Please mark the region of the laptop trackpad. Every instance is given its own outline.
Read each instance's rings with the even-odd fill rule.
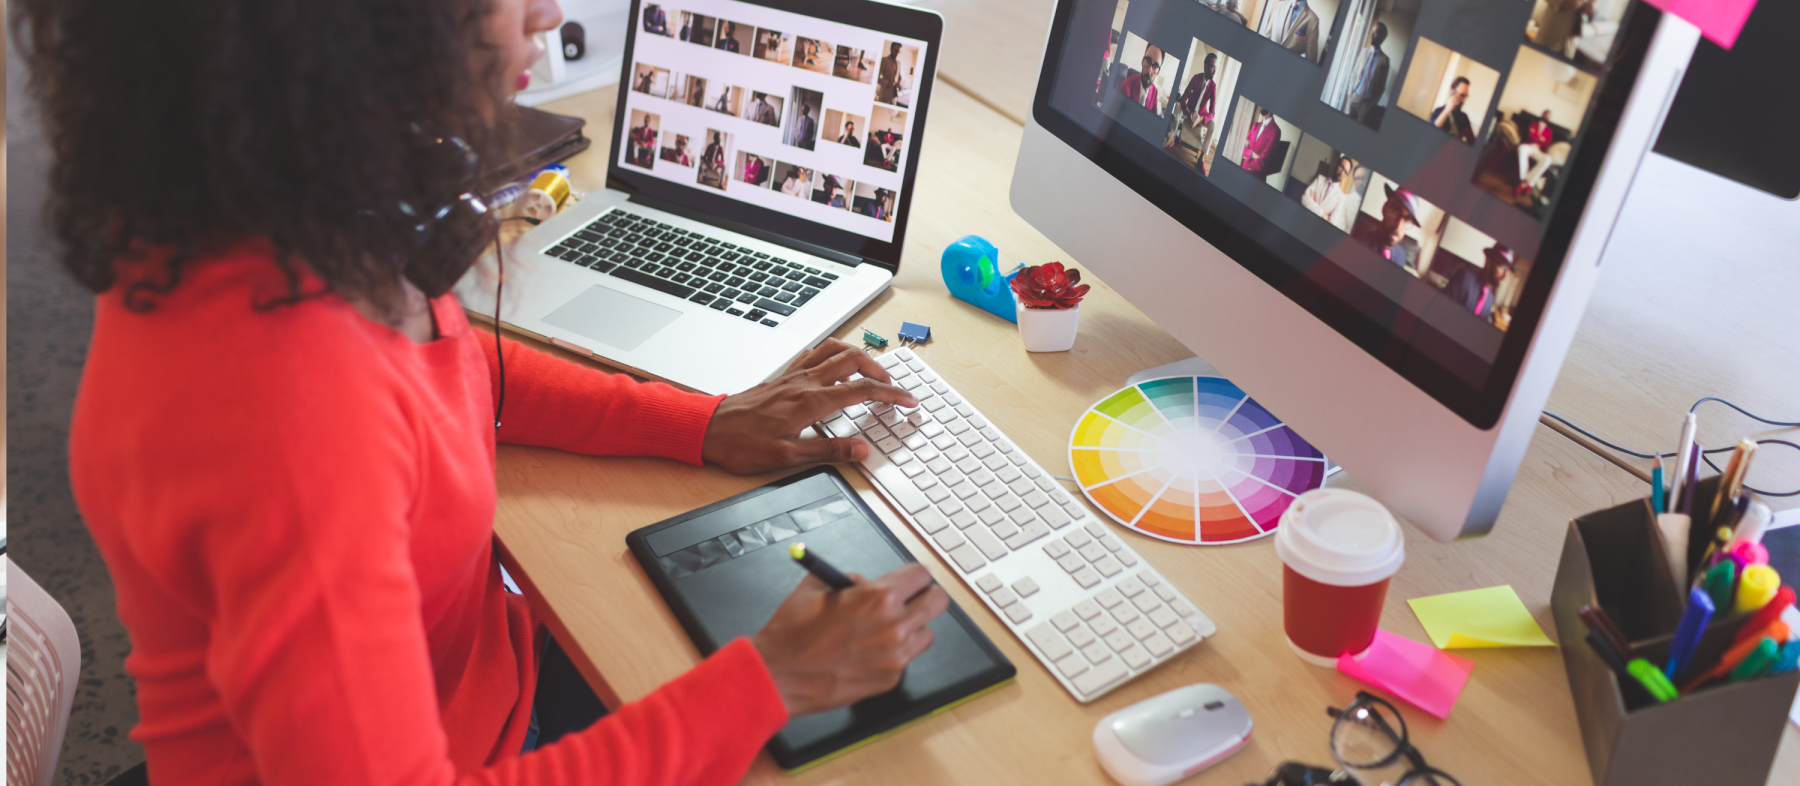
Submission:
[[[543,318],[544,322],[623,351],[631,351],[679,317],[682,311],[663,306],[602,286],[595,285]]]

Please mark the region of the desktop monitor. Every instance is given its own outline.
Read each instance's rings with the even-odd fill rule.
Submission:
[[[1601,254],[1639,162],[1650,146],[1697,39],[1696,29],[1637,0],[1229,0],[1059,0],[1011,188],[1014,210],[1343,467],[1390,509],[1439,541],[1484,535],[1497,517],[1596,280]]]

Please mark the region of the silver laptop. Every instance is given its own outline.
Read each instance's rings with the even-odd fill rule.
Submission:
[[[887,288],[898,270],[942,20],[933,12],[869,0],[774,0],[763,5],[726,0],[695,0],[676,7],[634,0],[605,189],[589,195],[533,229],[508,250],[499,320],[510,327],[638,374],[708,393],[737,393],[776,374]],[[457,285],[465,307],[493,318],[497,302],[491,266],[481,265]]]

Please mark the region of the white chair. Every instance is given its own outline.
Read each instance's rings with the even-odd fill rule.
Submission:
[[[7,677],[7,782],[16,786],[50,786],[55,774],[80,673],[80,652],[76,629],[62,607],[8,558],[6,562],[8,628]]]

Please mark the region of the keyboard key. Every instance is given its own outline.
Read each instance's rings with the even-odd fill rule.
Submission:
[[[858,431],[857,426],[848,418],[841,415],[825,423],[827,431],[836,437],[843,438],[855,436]]]
[[[1022,598],[1029,597],[1039,591],[1039,587],[1035,580],[1030,577],[1025,577],[1016,582],[1012,585],[1012,589]]]
[[[1060,631],[1067,632],[1080,624],[1080,621],[1072,611],[1064,611],[1052,617],[1050,621]]]
[[[1134,566],[1138,563],[1139,559],[1135,553],[1129,550],[1122,550],[1113,556],[1119,560],[1121,564],[1129,568]]]
[[[688,298],[697,291],[693,288],[663,280],[636,270],[628,268],[620,268],[613,272],[614,277],[683,299]]]
[[[761,321],[767,314],[767,312],[755,309],[752,309],[746,314],[745,319],[752,321]]]
[[[1102,614],[1088,622],[1089,627],[1098,635],[1103,637],[1118,629],[1118,624],[1108,615]]]
[[[1079,554],[1069,553],[1055,559],[1057,564],[1065,570],[1065,572],[1072,574],[1086,567],[1085,561],[1081,559]]]
[[[1143,640],[1143,644],[1153,657],[1159,658],[1173,651],[1175,645],[1163,634],[1158,632]]]
[[[1002,609],[1010,621],[1015,625],[1022,623],[1031,618],[1032,613],[1028,606],[1022,603],[1015,603]]]
[[[1019,532],[1019,528],[1009,521],[1003,520],[989,524],[992,533],[1003,541],[1007,541]]]
[[[744,313],[744,311],[740,309],[727,307],[725,310],[727,314],[737,317],[741,317]]]
[[[1084,566],[1070,575],[1082,588],[1088,589],[1100,583],[1102,577],[1090,566]]]
[[[1141,616],[1125,624],[1125,630],[1134,637],[1141,640],[1145,639],[1157,633],[1157,628],[1150,622]]]
[[[741,293],[735,298],[738,303],[749,304],[757,301],[757,296],[753,293]],[[767,311],[774,311],[774,309],[764,309]],[[728,288],[727,292],[733,291]]]
[[[991,592],[990,596],[996,606],[1005,607],[1013,604],[1019,601],[1018,595],[1009,588],[1003,586]]]
[[[1044,658],[1053,663],[1070,653],[1072,649],[1063,636],[1050,621],[1038,625],[1026,634],[1027,639],[1036,645],[1043,654]]]
[[[1101,637],[1101,641],[1115,652],[1121,652],[1136,643],[1130,635],[1122,630],[1116,630],[1110,634]]]
[[[950,514],[949,518],[952,523],[960,529],[966,529],[978,522],[976,516],[970,511],[963,509]],[[945,496],[948,496],[947,491]]]
[[[1065,555],[1070,553],[1071,549],[1061,539],[1048,542],[1045,547],[1045,552],[1054,559],[1059,559]]]
[[[1141,616],[1134,606],[1130,604],[1123,604],[1113,609],[1112,613],[1115,619],[1122,624],[1128,624],[1133,621],[1141,618]]]
[[[951,551],[967,543],[962,534],[956,530],[947,528],[940,531],[932,538],[938,545],[947,552]]]
[[[1007,554],[1007,549],[991,532],[977,527],[966,530],[969,540],[990,560],[995,560]]]
[[[756,307],[772,313],[779,314],[783,316],[790,316],[796,311],[796,307],[791,305],[767,298],[762,298],[755,301]]]
[[[996,476],[1003,482],[1009,483],[1021,477],[1020,471],[1015,466],[1007,465],[995,470]]]
[[[1173,602],[1179,594],[1173,588],[1165,584],[1156,587],[1155,592],[1160,598],[1166,602]]]
[[[946,555],[955,563],[960,570],[966,574],[982,567],[987,561],[984,557],[972,544],[966,543],[953,550],[947,551]]]
[[[1065,677],[1073,679],[1089,670],[1087,661],[1078,653],[1072,652],[1055,662],[1057,668]]]
[[[1044,508],[1038,511],[1039,515],[1054,528],[1059,529],[1066,526],[1073,521],[1062,509],[1053,506]]]
[[[1127,677],[1130,672],[1122,659],[1112,659],[1080,674],[1070,677],[1075,689],[1084,696],[1091,696]]]
[[[1094,599],[1104,608],[1111,609],[1125,602],[1125,598],[1117,591],[1113,588],[1109,588],[1099,592],[1094,595]]]
[[[1116,536],[1106,533],[1098,538],[1099,542],[1110,551],[1116,552],[1123,548],[1123,545]]]
[[[1078,529],[1070,532],[1065,538],[1066,542],[1072,547],[1078,549],[1089,544],[1092,538],[1083,531]]]
[[[1003,540],[1010,549],[1017,550],[1039,539],[1048,535],[1049,531],[1048,527],[1038,522],[1034,522],[1019,529],[1018,533]]]
[[[923,492],[932,504],[941,504],[952,496],[946,487],[940,483],[923,489]]]
[[[1003,581],[993,574],[989,573],[976,581],[976,585],[985,592],[991,593],[1004,586]]]
[[[1143,668],[1151,662],[1152,658],[1142,647],[1134,643],[1119,653],[1122,660],[1134,671]]]
[[[1066,632],[1071,644],[1078,649],[1090,646],[1096,641],[1096,635],[1085,626],[1081,626]]]
[[[1023,493],[1022,498],[1026,505],[1034,509],[1041,509],[1051,504],[1051,502],[1047,495],[1036,489],[1032,489]],[[1029,485],[1029,481],[1021,477],[1019,480]],[[1013,488],[1017,493],[1017,486]]]
[[[700,293],[687,298],[692,302],[702,305],[709,305],[715,298],[711,295]],[[848,435],[838,435],[841,436],[850,436]]]
[[[1197,635],[1192,628],[1184,622],[1179,621],[1165,628],[1164,632],[1173,642],[1177,646],[1182,646],[1195,639]]]
[[[903,444],[897,439],[890,435],[876,442],[876,447],[880,448],[884,453],[892,453],[903,448]]]
[[[1098,571],[1101,575],[1109,578],[1118,574],[1123,570],[1123,566],[1114,558],[1110,554],[1097,561],[1093,565],[1094,569]]]
[[[1080,648],[1081,654],[1092,663],[1097,664],[1112,658],[1112,652],[1103,642],[1097,639]]]
[[[1184,618],[1196,615],[1198,612],[1189,602],[1184,599],[1179,598],[1170,602],[1171,609],[1179,616]]]
[[[938,511],[928,509],[921,512],[914,517],[927,534],[934,534],[950,526],[949,520]],[[995,578],[995,582],[1000,581]]]
[[[1091,599],[1079,602],[1071,609],[1077,616],[1084,620],[1090,620],[1102,613],[1101,607]]]
[[[881,452],[870,449],[868,457],[861,463],[864,467],[902,508],[907,514],[915,514],[924,509],[930,504],[929,498],[914,487],[904,473]]]
[[[1134,605],[1142,612],[1147,613],[1163,606],[1162,602],[1152,594],[1140,594],[1133,599]]]
[[[1075,550],[1085,559],[1090,562],[1097,560],[1103,556],[1107,555],[1106,551],[1096,543],[1088,542]]]
[[[1144,585],[1137,578],[1128,578],[1119,582],[1115,587],[1120,594],[1125,597],[1134,597],[1145,591]]]
[[[1179,622],[1178,616],[1166,606],[1160,606],[1147,613],[1147,619],[1159,628],[1167,628]]]

